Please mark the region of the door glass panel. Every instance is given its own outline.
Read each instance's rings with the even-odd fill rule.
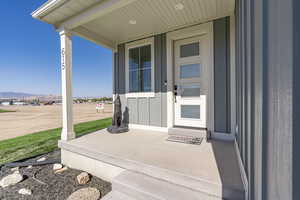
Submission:
[[[199,84],[197,85],[182,85],[181,88],[182,89],[181,96],[184,97],[199,97],[200,95],[200,86]]]
[[[194,43],[182,45],[180,47],[180,56],[181,58],[193,56],[198,56],[199,54],[199,42]]]
[[[180,77],[181,79],[192,78],[200,77],[200,64],[198,63],[194,64],[192,64],[182,65],[180,67]]]
[[[181,118],[189,118],[200,119],[200,105],[181,105]]]

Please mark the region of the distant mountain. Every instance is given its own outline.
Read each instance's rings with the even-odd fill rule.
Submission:
[[[26,97],[37,96],[41,96],[39,95],[25,93],[13,92],[0,92],[0,98],[21,98]]]

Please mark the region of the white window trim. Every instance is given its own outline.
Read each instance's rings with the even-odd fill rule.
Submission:
[[[154,80],[155,73],[154,62],[155,64],[154,47],[154,37],[149,38],[145,39],[144,39],[125,44],[125,69],[126,77],[125,75],[126,81],[126,92],[125,96],[126,98],[135,97],[155,97],[155,91],[154,93],[155,85],[155,78]],[[129,90],[129,50],[133,48],[144,46],[150,44],[151,46],[151,92],[136,92],[130,93]]]

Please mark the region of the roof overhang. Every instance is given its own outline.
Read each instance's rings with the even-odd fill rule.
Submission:
[[[30,14],[35,18],[40,19],[41,19],[41,18],[49,13],[59,6],[66,2],[68,0],[49,0],[37,9]]]
[[[115,49],[117,44],[145,37],[178,29],[184,27],[231,15],[234,13],[235,4],[235,0],[179,0],[49,0],[38,9],[32,13],[33,17],[42,21],[53,25],[58,31],[65,29],[70,31],[79,36],[103,46],[111,49]]]

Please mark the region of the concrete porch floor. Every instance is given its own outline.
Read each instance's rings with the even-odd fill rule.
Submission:
[[[73,140],[68,142],[60,141],[59,145],[63,151],[70,152],[93,159],[124,169],[136,171],[181,185],[198,190],[198,189],[209,193],[217,194],[221,196],[228,196],[227,193],[237,192],[243,194],[243,185],[233,142],[210,141],[209,144],[204,138],[201,145],[193,145],[166,141],[168,134],[163,132],[145,130],[131,129],[129,132],[120,134],[110,134],[105,130],[98,131]],[[70,158],[62,158],[68,165]],[[70,154],[65,154],[66,157]]]

